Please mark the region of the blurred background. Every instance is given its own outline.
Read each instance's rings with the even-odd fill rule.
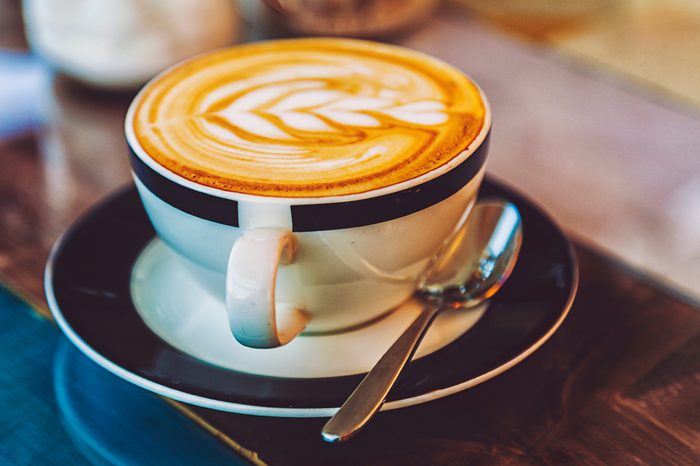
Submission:
[[[700,2],[691,0],[27,0],[0,0],[0,279],[28,296],[41,296],[41,273],[51,244],[76,216],[106,193],[130,179],[122,128],[124,112],[137,89],[154,74],[186,57],[228,44],[293,35],[336,35],[388,41],[429,53],[460,67],[483,87],[493,106],[494,132],[488,168],[491,174],[520,189],[551,211],[568,233],[685,292],[700,297]]]

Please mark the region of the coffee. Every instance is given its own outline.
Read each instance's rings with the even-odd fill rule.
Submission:
[[[459,71],[435,59],[397,47],[367,42],[339,39],[296,39],[253,44],[220,50],[188,61],[155,78],[138,96],[133,109],[132,129],[139,144],[152,159],[173,173],[199,184],[228,191],[265,196],[290,197],[319,197],[360,193],[396,184],[422,175],[446,163],[466,149],[474,140],[484,124],[485,106],[477,87]]]

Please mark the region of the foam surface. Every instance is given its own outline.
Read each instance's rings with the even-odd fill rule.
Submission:
[[[474,139],[483,125],[485,109],[477,88],[460,72],[437,60],[393,46],[341,39],[304,39],[267,42],[225,49],[188,61],[158,77],[146,87],[135,101],[133,127],[137,140],[148,154],[161,165],[184,178],[211,187],[250,194],[290,197],[312,197],[358,193],[390,185],[419,176],[445,163],[465,149]]]

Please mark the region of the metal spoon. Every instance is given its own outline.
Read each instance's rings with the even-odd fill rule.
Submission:
[[[517,209],[512,203],[490,201],[477,204],[465,223],[436,255],[415,294],[425,305],[425,309],[389,349],[361,382],[339,410],[322,428],[322,438],[329,442],[342,442],[350,437],[365,425],[382,406],[387,395],[406,363],[410,360],[433,319],[440,311],[448,309],[465,309],[474,307],[491,297],[498,291],[510,275],[515,265],[522,241],[521,219]]]

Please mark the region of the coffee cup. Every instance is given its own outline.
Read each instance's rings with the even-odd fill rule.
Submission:
[[[484,172],[491,121],[489,106],[481,90],[460,72],[435,59],[394,46],[343,39],[296,39],[254,44],[216,51],[180,64],[158,76],[141,91],[129,108],[125,125],[133,176],[145,209],[160,239],[172,250],[194,279],[225,302],[232,334],[241,344],[258,349],[282,346],[300,334],[341,331],[377,319],[409,298],[431,258],[467,215],[475,200]]]

